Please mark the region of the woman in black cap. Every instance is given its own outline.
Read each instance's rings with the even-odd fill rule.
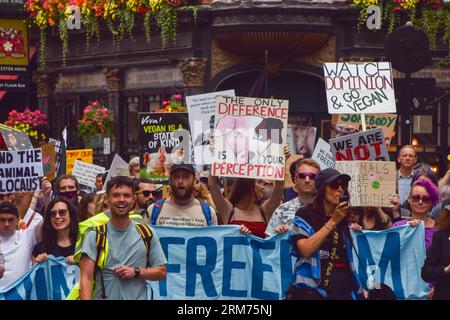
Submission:
[[[344,232],[348,238],[348,223],[347,218],[349,210],[348,198],[342,196],[348,196],[348,184],[351,179],[348,175],[339,173],[336,169],[329,168],[320,172],[316,179],[317,196],[312,204],[299,209],[294,220],[290,238],[291,253],[298,258],[295,269],[295,287],[290,290],[294,292],[290,298],[297,299],[351,299],[355,298],[353,291],[355,287],[356,281],[351,270],[346,249],[346,242],[344,238]]]
[[[445,199],[442,204],[442,209],[437,221],[438,229],[433,235],[431,245],[427,251],[427,256],[421,274],[424,281],[434,283],[434,289],[433,300],[450,300],[450,199]]]

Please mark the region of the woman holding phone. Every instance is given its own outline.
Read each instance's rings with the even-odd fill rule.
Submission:
[[[317,192],[317,196],[312,204],[301,208],[297,212],[293,222],[293,228],[290,235],[291,253],[297,257],[295,272],[295,287],[291,287],[287,294],[287,299],[335,299],[346,300],[355,298],[354,289],[357,283],[351,270],[346,249],[348,235],[348,215],[349,209],[348,184],[351,179],[348,175],[340,173],[331,167],[318,173],[315,181]]]

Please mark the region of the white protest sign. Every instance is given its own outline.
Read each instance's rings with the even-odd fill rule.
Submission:
[[[392,71],[390,62],[336,62],[334,63],[325,63],[323,67],[325,84],[327,97],[328,111],[331,114],[349,114],[372,113],[396,113],[396,107]]]
[[[343,174],[348,174],[351,178],[349,184],[350,202],[351,206],[391,207],[390,199],[392,195],[396,193],[396,167],[395,162],[375,161],[337,161],[334,168]]]
[[[128,163],[123,160],[118,154],[115,154],[106,178],[102,190],[106,190],[106,186],[108,181],[113,177],[117,176],[118,175],[117,170],[124,166],[128,168]]]
[[[239,97],[222,97],[217,98],[214,135],[214,148],[212,170],[212,174],[216,176],[271,179],[276,180],[284,180],[285,174],[285,158],[283,150],[286,143],[287,120],[288,114],[288,100]]]
[[[224,90],[226,91],[221,91],[185,97],[189,115],[189,120],[192,140],[194,151],[194,157],[196,165],[210,165],[212,160],[212,155],[209,148],[209,144],[211,133],[214,128],[215,121],[216,99],[219,96],[235,96],[235,90]]]
[[[42,178],[44,175],[42,160],[42,152],[41,148],[36,149],[31,149],[19,151],[0,151],[0,193],[6,193],[29,192],[42,189]]]
[[[330,150],[330,145],[324,140],[320,138],[319,138],[311,158],[318,162],[320,166],[321,170],[334,167],[334,158],[333,154]]]
[[[105,168],[97,165],[88,163],[78,160],[76,160],[72,171],[72,175],[75,176],[80,184],[93,188],[96,188],[95,183],[97,174],[102,174],[105,172]]]
[[[332,139],[330,139],[330,143],[331,151],[335,157],[336,161],[347,160],[347,161],[356,160],[373,160],[390,161],[389,156],[383,133],[381,128],[371,130]]]

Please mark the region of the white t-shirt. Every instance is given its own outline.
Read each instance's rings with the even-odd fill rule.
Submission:
[[[3,253],[5,261],[5,271],[4,275],[0,280],[0,290],[21,277],[31,266],[32,262],[32,251],[37,241],[36,240],[35,228],[31,227],[24,230],[17,230],[13,236],[5,237],[0,236],[0,251]]]
[[[42,215],[35,211],[29,208],[22,220],[28,225],[29,224],[28,228],[33,228],[43,220],[43,219]]]

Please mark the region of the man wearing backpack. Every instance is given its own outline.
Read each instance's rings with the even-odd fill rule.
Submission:
[[[112,218],[106,223],[91,228],[82,242],[80,265],[80,299],[147,300],[146,280],[160,280],[166,278],[166,267],[167,261],[162,250],[158,237],[148,226],[131,221],[129,214],[134,202],[134,185],[131,178],[122,176],[113,177],[108,183],[106,190]]]
[[[206,226],[217,225],[217,217],[214,209],[205,202],[194,198],[193,194],[195,179],[195,170],[192,164],[179,164],[172,166],[170,177],[170,187],[172,192],[172,196],[165,200],[158,200],[148,208],[148,212],[152,225],[181,226],[189,226],[202,227]]]

